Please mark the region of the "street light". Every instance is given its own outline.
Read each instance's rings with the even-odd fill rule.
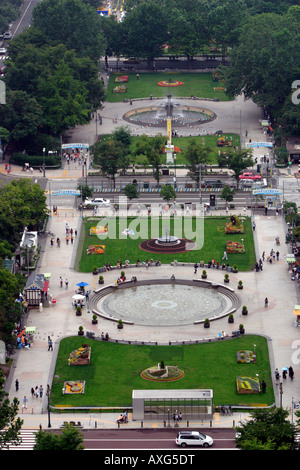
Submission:
[[[176,190],[177,185],[176,182],[176,153],[174,153],[174,189]]]
[[[47,391],[46,393],[48,400],[47,406],[48,410],[48,428],[51,428],[50,415],[50,393],[51,391],[49,383],[47,386]]]
[[[43,177],[45,177],[45,150],[47,149],[43,148]]]

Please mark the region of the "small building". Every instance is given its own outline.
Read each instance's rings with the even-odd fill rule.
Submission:
[[[182,413],[182,419],[187,420],[197,420],[202,419],[209,420],[213,419],[213,391],[210,389],[176,389],[172,390],[133,390],[132,395],[133,420],[144,420],[145,418],[172,422],[174,414]]]
[[[294,163],[300,163],[300,137],[290,137],[288,141],[287,139],[286,146],[289,156],[289,161],[291,161]]]
[[[28,307],[38,307],[39,305],[44,303],[47,298],[47,293],[49,286],[49,280],[45,279],[44,274],[39,274],[33,273],[28,279],[26,285],[24,289],[25,299],[28,304]]]

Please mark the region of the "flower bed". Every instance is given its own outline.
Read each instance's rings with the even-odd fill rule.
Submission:
[[[127,90],[127,86],[125,85],[118,85],[120,86],[116,86],[113,90],[113,93],[125,93]]]
[[[245,253],[245,247],[242,243],[230,241],[227,241],[226,244],[226,250],[228,254]]]
[[[63,393],[66,394],[83,394],[85,389],[85,381],[66,381],[68,382],[64,382],[64,386]]]
[[[237,363],[256,363],[256,353],[250,350],[239,350],[241,351],[237,351]]]
[[[232,224],[231,222],[225,224],[225,233],[236,234],[244,233],[244,226],[242,225],[237,226]]]
[[[147,369],[146,369],[141,373],[141,377],[148,380],[159,381],[161,382],[170,381],[181,379],[184,375],[184,372],[176,366],[166,366],[164,367],[166,368],[162,369],[155,367]]]
[[[258,378],[248,377],[237,377],[236,380],[237,386],[237,390],[238,394],[255,394],[260,392],[260,385],[259,380]]]
[[[128,82],[128,76],[119,76],[115,78],[115,82],[119,83],[121,82],[125,83],[123,82]]]
[[[168,86],[173,87],[182,86],[183,84],[183,82],[179,81],[169,81],[165,80],[167,81],[162,81],[158,82],[158,86],[165,87],[170,87]]]
[[[75,350],[70,353],[68,361],[69,365],[86,365],[90,363],[91,349],[90,345],[84,344],[81,347],[76,350]]]

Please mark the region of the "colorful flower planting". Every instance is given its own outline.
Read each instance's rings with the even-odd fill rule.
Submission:
[[[256,378],[250,377],[238,377],[236,378],[237,388],[237,393],[240,394],[255,394],[260,392],[260,386],[259,379],[255,377]]]
[[[166,366],[163,368],[153,366],[155,367],[147,369],[146,369],[141,373],[141,377],[148,380],[157,381],[161,382],[172,381],[180,379],[184,376],[184,372],[176,366]]]
[[[256,363],[256,353],[250,350],[239,350],[241,351],[237,351],[237,363]]]
[[[225,233],[232,234],[237,234],[244,233],[244,227],[243,225],[239,225],[239,226],[234,225],[230,222],[225,224]]]
[[[122,83],[128,82],[128,76],[119,76],[115,78],[115,82],[117,83],[124,82]]]
[[[127,90],[127,86],[125,85],[118,85],[120,86],[116,86],[113,90],[113,93],[125,93]]]
[[[68,363],[70,365],[86,365],[90,363],[91,349],[90,345],[86,344],[83,344],[82,347],[78,348],[78,349],[71,352],[69,356]]]
[[[64,382],[64,386],[63,393],[66,394],[83,394],[85,389],[85,381],[66,381],[68,382]]]
[[[227,241],[226,244],[226,251],[228,254],[245,253],[245,247],[242,243],[230,241]]]
[[[158,86],[165,87],[170,87],[168,86],[173,87],[182,86],[183,84],[184,83],[180,81],[176,81],[170,80],[172,81],[164,80],[166,81],[162,81],[158,82]]]

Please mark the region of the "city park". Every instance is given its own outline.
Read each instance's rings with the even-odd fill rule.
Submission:
[[[131,407],[132,390],[158,390],[213,389],[215,406],[229,405],[233,407],[270,406],[275,402],[270,368],[268,342],[264,336],[241,334],[236,338],[220,338],[200,344],[152,345],[131,341],[127,345],[112,341],[98,341],[82,336],[61,339],[51,391],[51,404],[54,409],[67,407],[98,409]],[[224,270],[224,283],[228,281],[230,271],[243,272],[254,270],[256,259],[251,219],[245,216],[200,217],[200,214],[172,213],[168,207],[159,212],[148,214],[146,206],[142,214],[127,216],[115,215],[103,217],[91,216],[84,218],[76,259],[76,269],[81,272],[99,274],[99,280],[105,278],[105,266],[125,268],[125,280],[131,277],[129,266],[154,262],[158,259],[161,265],[174,263],[203,267],[202,278],[207,268]],[[181,91],[185,96],[216,97],[225,96],[223,88],[214,92],[215,84],[210,73],[203,81],[203,74],[186,74],[172,75],[172,79],[153,74],[159,85],[153,91],[153,79],[150,74],[136,77],[133,73],[129,78],[119,74],[110,78],[108,89],[108,101],[124,99],[124,92],[129,99],[157,96],[165,96],[167,87]],[[191,231],[195,236],[198,220],[202,219],[201,237],[197,237],[197,243],[183,238],[184,226],[188,222]],[[154,223],[158,231],[156,238],[150,240],[147,236],[151,232]],[[134,81],[134,85],[128,91],[123,85]],[[154,250],[150,250],[148,241],[153,241]],[[169,245],[171,237],[176,239],[174,244]],[[102,288],[95,285],[96,294]],[[181,245],[182,239],[190,243]],[[199,295],[199,310],[202,304]],[[182,88],[187,82],[187,89]],[[162,242],[157,246],[158,239]]]

